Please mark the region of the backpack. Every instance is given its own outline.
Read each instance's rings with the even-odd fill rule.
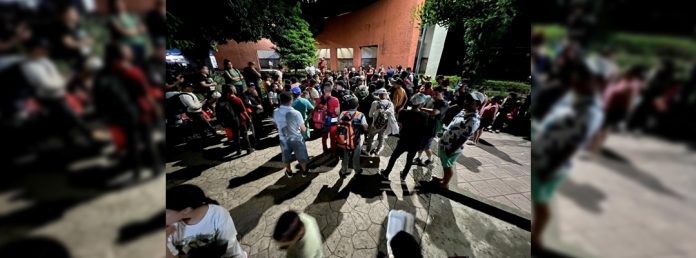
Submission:
[[[234,128],[239,126],[239,122],[238,117],[231,105],[230,101],[221,101],[217,103],[215,110],[217,122],[218,120],[222,126],[226,128]]]
[[[318,130],[324,129],[325,125],[325,122],[327,117],[328,107],[327,108],[328,101],[326,98],[322,97],[320,102],[315,108],[313,112],[313,115],[312,120],[314,124],[314,128]]]
[[[341,115],[342,119],[339,120],[337,129],[336,138],[337,147],[343,149],[347,150],[351,150],[355,149],[355,144],[354,140],[355,136],[355,132],[353,126],[353,120],[360,115],[362,115],[362,113],[358,111],[355,111],[352,116],[348,114],[348,111],[344,111]]]
[[[387,127],[389,121],[388,120],[389,116],[388,109],[389,105],[384,106],[380,102],[379,105],[379,112],[373,119],[373,120],[372,124],[374,129],[383,129]]]
[[[169,116],[173,116],[181,114],[186,112],[186,107],[180,99],[180,96],[186,93],[180,93],[170,97],[165,100],[165,111],[168,117]]]

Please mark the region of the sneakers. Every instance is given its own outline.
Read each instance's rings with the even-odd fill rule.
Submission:
[[[250,148],[247,150],[247,154],[250,154],[254,152],[256,150],[254,148]]]
[[[425,166],[427,166],[433,163],[431,159],[427,159],[423,164]]]
[[[466,145],[476,145],[476,143],[471,140],[467,140],[466,143]]]
[[[339,171],[339,176],[342,178],[346,178],[349,174],[350,176],[350,172],[345,172],[341,171],[340,173]]]
[[[500,130],[498,128],[496,131],[495,129],[495,133],[500,133]]]
[[[301,176],[304,178],[308,177],[310,172],[309,173],[309,169],[305,170],[307,171],[303,171],[301,172]]]
[[[420,158],[415,158],[413,161],[414,164],[418,165],[422,165],[422,162]]]
[[[377,156],[377,151],[374,151],[374,150],[370,152],[370,156],[374,157]]]
[[[292,178],[293,176],[293,172],[291,170],[287,170],[286,168],[285,173],[285,174],[288,178]]]

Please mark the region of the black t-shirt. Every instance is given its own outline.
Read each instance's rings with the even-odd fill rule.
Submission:
[[[69,36],[75,40],[79,40],[83,38],[84,32],[78,27],[71,28],[67,26],[62,23],[52,26],[50,33],[53,40],[57,44],[52,44],[53,48],[51,52],[54,58],[63,60],[72,61],[82,56],[79,49],[69,48],[64,42],[64,37]]]
[[[160,38],[165,38],[167,30],[166,19],[159,11],[155,10],[148,13],[145,19],[145,22],[147,26],[147,29],[151,37],[155,39]]]
[[[426,126],[422,126],[427,124],[428,120],[428,114],[420,111],[410,110],[402,110],[398,116],[398,120],[402,125],[399,135],[400,140],[405,140],[407,145],[407,146],[416,148],[419,147],[423,139],[429,136]]]
[[[203,73],[197,73],[193,75],[192,74],[192,79],[191,81],[194,85],[194,92],[199,93],[207,93],[211,91],[212,90],[208,87],[203,86],[201,83],[203,81],[209,82],[210,77],[202,74]]]
[[[244,68],[242,73],[244,77],[247,82],[252,82],[256,84],[260,78],[252,69],[252,68],[247,66],[247,67]]]

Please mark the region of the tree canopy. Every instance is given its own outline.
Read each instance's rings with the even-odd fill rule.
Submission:
[[[223,44],[231,40],[239,42],[257,41],[265,37],[272,41],[291,24],[294,15],[293,8],[297,2],[296,0],[235,0],[201,1],[173,0],[167,2],[167,19],[168,33],[167,48],[180,48],[186,56],[197,58],[203,58],[207,57],[209,49],[215,48],[217,44]]]
[[[466,48],[466,61],[470,64],[475,73],[481,70],[485,64],[484,60],[487,60],[487,48],[497,41],[506,33],[517,13],[516,0],[426,0],[424,4],[418,9],[418,13],[423,25],[432,25],[436,24],[448,28],[460,27],[464,29],[464,33],[463,42]]]
[[[275,37],[272,41],[276,45],[275,49],[281,57],[281,63],[282,63],[293,69],[303,68],[307,65],[316,61],[316,47],[317,43],[313,36],[308,24],[305,20],[301,18],[301,13],[300,4],[298,3],[291,11],[295,14],[290,17],[290,22],[285,26],[280,34]]]

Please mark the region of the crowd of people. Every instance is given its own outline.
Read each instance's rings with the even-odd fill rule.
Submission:
[[[224,129],[228,144],[240,155],[245,147],[248,153],[253,152],[259,138],[268,137],[272,131],[264,126],[263,121],[271,116],[277,130],[287,177],[295,175],[290,166],[291,161],[298,160],[303,169],[297,173],[306,177],[309,158],[305,141],[320,136],[324,153],[342,158],[341,177],[349,176],[351,167],[357,174],[362,173],[361,157],[378,156],[384,148],[386,139],[391,135],[399,138],[389,162],[380,173],[386,180],[400,154],[407,153],[406,165],[400,174],[403,181],[413,164],[426,166],[433,163],[432,143],[437,138],[441,138],[440,160],[452,166],[464,144],[477,145],[483,131],[498,132],[504,127],[510,127],[514,120],[528,118],[529,96],[522,102],[515,93],[487,98],[482,89],[476,90],[464,80],[453,87],[445,76],[437,76],[434,82],[430,76],[419,75],[400,65],[374,69],[371,65],[332,72],[322,68],[307,67],[305,76],[284,78],[281,72],[262,73],[253,61],[241,70],[234,67],[230,60],[223,60],[224,69],[220,71],[225,82],[220,85],[213,79],[209,68],[203,65],[195,69],[182,70],[172,69],[168,71],[165,88],[167,123],[171,126],[188,125],[188,132],[193,138],[214,137]],[[446,189],[451,176],[451,169],[446,169],[443,178],[439,180]],[[322,67],[325,60],[321,60],[318,66]]]
[[[532,159],[534,163],[532,170],[532,199],[534,207],[534,217],[532,233],[533,252],[545,250],[542,235],[552,214],[549,203],[559,186],[568,177],[572,167],[572,160],[576,153],[587,159],[598,158],[602,153],[605,142],[610,132],[632,132],[638,134],[645,132],[660,134],[675,138],[689,139],[694,127],[692,122],[682,119],[694,110],[693,99],[696,82],[696,66],[692,71],[688,80],[681,81],[676,78],[677,70],[674,61],[667,57],[660,57],[661,61],[652,69],[642,65],[620,67],[615,59],[613,50],[606,48],[595,52],[588,46],[586,40],[570,33],[556,48],[556,53],[547,52],[550,46],[542,32],[535,32],[532,36],[532,74],[533,102],[531,107],[532,121]]]
[[[0,34],[0,73],[7,86],[3,90],[0,113],[3,130],[16,137],[8,137],[6,147],[14,165],[28,164],[32,161],[40,165],[55,164],[38,162],[49,156],[64,163],[86,156],[98,155],[109,146],[115,146],[115,157],[122,169],[133,169],[137,172],[146,167],[156,171],[162,171],[160,148],[161,141],[156,136],[162,120],[160,104],[164,74],[166,26],[164,1],[157,1],[150,11],[138,14],[129,12],[123,0],[106,1],[106,15],[99,15],[74,1],[10,1],[1,5],[3,25]],[[23,5],[28,2],[35,2],[35,5]]]
[[[283,73],[277,71],[261,72],[252,61],[241,72],[228,60],[224,60],[222,74],[225,82],[218,85],[213,79],[207,66],[185,70],[168,70],[165,98],[174,104],[167,105],[167,123],[171,126],[189,125],[196,138],[214,137],[226,130],[227,141],[239,155],[245,146],[248,153],[253,152],[259,137],[267,137],[274,131],[264,128],[262,121],[270,117],[277,132],[286,176],[290,178],[297,175],[304,177],[310,176],[307,140],[320,139],[324,154],[342,159],[339,177],[346,178],[353,170],[357,174],[363,173],[361,159],[379,156],[383,152],[388,137],[398,137],[388,162],[378,174],[384,182],[390,181],[389,176],[400,156],[406,152],[406,165],[400,169],[400,180],[404,181],[413,165],[428,166],[436,162],[432,148],[435,141],[439,138],[439,147],[436,153],[443,167],[443,177],[433,179],[433,184],[447,189],[453,174],[453,168],[465,146],[477,144],[483,131],[497,132],[517,119],[528,117],[527,103],[518,99],[515,93],[489,98],[480,90],[475,90],[465,81],[452,86],[445,76],[437,76],[433,82],[429,76],[420,76],[401,66],[374,69],[370,66],[342,70],[333,72],[327,70],[325,60],[320,60],[317,68],[311,66],[306,69],[306,76],[283,78]],[[279,245],[288,250],[288,257],[322,257],[321,236],[316,229],[316,222],[307,214],[289,211],[279,218],[273,237]],[[186,220],[200,220],[216,206],[204,201],[170,207],[168,194],[168,208],[172,218],[182,217],[171,221],[184,222],[183,226],[188,228]],[[236,239],[230,239],[229,251],[232,257],[244,257]],[[297,159],[300,171],[293,171],[291,163]],[[176,191],[194,186],[178,186],[169,191]],[[193,190],[199,196],[203,193],[199,190]]]

